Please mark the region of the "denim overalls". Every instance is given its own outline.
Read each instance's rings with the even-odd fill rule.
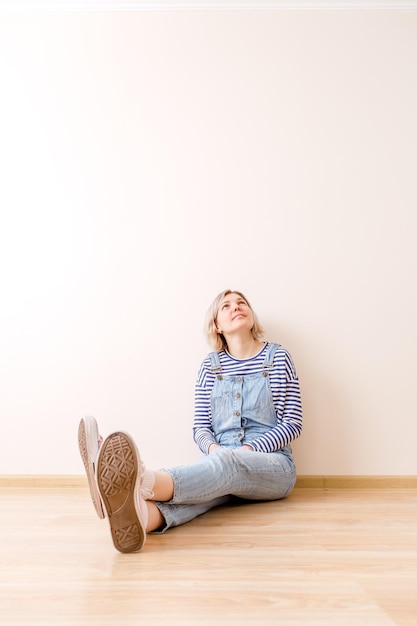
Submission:
[[[221,367],[217,351],[210,354],[211,370],[216,376],[211,396],[212,426],[217,441],[221,447],[191,465],[165,469],[172,476],[174,483],[174,496],[170,502],[155,502],[167,523],[160,532],[165,532],[169,527],[182,524],[218,505],[226,503],[232,495],[249,500],[275,500],[285,497],[294,487],[296,476],[290,446],[271,453],[242,450],[241,446],[262,435],[276,425],[276,413],[270,388],[268,371],[273,367],[273,358],[278,344],[269,344],[261,373],[241,376],[229,376],[221,374]]]
[[[217,352],[210,353],[211,367],[211,372],[217,375],[211,395],[212,423],[213,429],[217,442],[222,446],[235,448],[250,442],[275,426],[276,422],[276,413],[270,388],[268,371],[273,368],[275,352],[279,344],[269,344],[262,367],[262,373],[242,376],[222,376],[219,357]],[[291,448],[288,446],[280,451],[291,455]]]

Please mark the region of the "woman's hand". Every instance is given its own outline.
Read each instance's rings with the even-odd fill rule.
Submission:
[[[241,446],[241,449],[252,451],[254,451],[254,449],[249,445],[246,444]]]
[[[220,445],[215,443],[214,443],[210,445],[208,452],[210,454],[216,449],[220,447]]]

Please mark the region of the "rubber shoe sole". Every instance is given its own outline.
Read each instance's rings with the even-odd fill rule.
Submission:
[[[96,460],[99,450],[99,436],[97,423],[94,417],[90,416],[85,416],[80,422],[78,432],[78,441],[80,454],[84,465],[87,477],[91,498],[97,514],[101,520],[105,517],[104,511],[95,477],[95,470]]]
[[[134,442],[128,434],[123,432],[115,432],[104,441],[100,449],[97,461],[96,478],[101,498],[109,520],[112,539],[115,547],[119,552],[126,553],[135,552],[141,550],[146,540],[146,522],[140,513],[139,492],[141,473],[140,469],[142,465],[139,453]]]

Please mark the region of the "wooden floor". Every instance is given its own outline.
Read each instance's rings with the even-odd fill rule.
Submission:
[[[1,488],[0,493],[1,558],[0,563],[0,623],[10,625],[154,625],[254,625],[265,624],[323,626],[379,626],[398,625],[417,626],[417,490],[296,489],[288,499],[280,502],[242,505],[215,510],[162,536],[149,536],[142,553],[123,555],[116,552],[110,540],[107,520],[101,521],[95,516],[86,488],[38,489]]]

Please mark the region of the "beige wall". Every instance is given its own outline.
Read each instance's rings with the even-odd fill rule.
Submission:
[[[190,461],[199,456],[191,439],[194,379],[200,362],[209,349],[201,332],[204,313],[215,294],[227,286],[245,291],[268,331],[267,336],[290,349],[301,377],[306,429],[294,448],[301,474],[417,474],[416,363],[416,277],[417,13],[373,11],[272,11],[6,14],[0,23],[1,226],[0,233],[1,280],[0,409],[3,428],[0,473],[82,473],[75,437],[80,416],[88,412],[99,417],[103,433],[122,427],[136,436],[146,463],[159,466]]]

